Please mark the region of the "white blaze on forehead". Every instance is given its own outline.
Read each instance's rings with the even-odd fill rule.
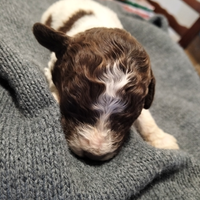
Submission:
[[[127,72],[123,72],[116,63],[112,66],[107,66],[106,69],[106,73],[103,74],[99,79],[105,84],[106,88],[105,94],[110,96],[111,97],[117,97],[117,91],[127,84],[129,81],[129,75]]]
[[[124,87],[130,80],[130,74],[126,72],[123,72],[115,62],[114,66],[107,66],[106,71],[99,79],[104,84],[106,88],[104,93],[100,95],[97,101],[94,105],[93,108],[99,112],[100,114],[99,123],[98,127],[102,130],[102,128],[105,128],[108,120],[111,114],[116,113],[123,111],[126,106],[126,102],[124,102],[122,98],[118,93],[118,91]]]
[[[97,155],[102,155],[114,152],[116,147],[113,146],[114,140],[112,133],[109,126],[109,117],[114,113],[122,112],[126,108],[126,104],[117,92],[122,88],[129,82],[130,78],[130,74],[123,72],[116,64],[113,66],[107,66],[106,72],[98,79],[105,84],[106,89],[98,98],[96,102],[94,103],[93,108],[99,113],[99,117],[97,119],[97,123],[93,126],[82,124],[78,127],[76,129],[79,136],[73,146],[79,147],[83,150],[88,151]]]

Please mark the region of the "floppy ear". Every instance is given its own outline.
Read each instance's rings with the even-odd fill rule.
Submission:
[[[151,81],[148,88],[148,93],[145,98],[145,102],[144,107],[145,109],[149,109],[153,101],[155,92],[155,81],[156,83],[155,78],[151,70]]]
[[[33,27],[33,33],[35,37],[40,44],[45,47],[51,51],[56,53],[56,57],[57,56],[63,53],[64,49],[65,51],[70,42],[70,37],[61,32],[55,31],[55,30],[40,23],[35,23]]]

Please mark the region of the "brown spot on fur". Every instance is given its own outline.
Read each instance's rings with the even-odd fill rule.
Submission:
[[[82,17],[87,15],[91,15],[94,13],[91,11],[80,10],[78,11],[74,14],[65,22],[64,21],[64,25],[59,28],[58,27],[58,31],[63,32],[65,33],[69,31],[75,23],[77,21]]]
[[[45,23],[43,23],[47,26],[51,27],[52,20],[52,16],[50,15],[47,19]]]

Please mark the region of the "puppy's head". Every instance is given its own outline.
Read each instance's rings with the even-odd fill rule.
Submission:
[[[55,66],[52,72],[53,81],[59,93],[60,105],[62,116],[62,125],[71,150],[76,154],[80,156],[85,156],[97,160],[106,160],[112,158],[118,151],[122,145],[128,133],[131,126],[140,114],[143,108],[148,109],[153,101],[155,84],[155,80],[151,70],[149,57],[143,48],[130,34],[125,31],[120,29],[94,28],[78,34],[73,37],[69,37],[63,33],[56,31],[41,24],[37,23],[33,28],[34,34],[39,43],[53,52],[55,52],[57,59]]]

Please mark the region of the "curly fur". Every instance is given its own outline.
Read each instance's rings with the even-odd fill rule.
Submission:
[[[123,29],[117,17],[113,12],[102,6],[90,0],[69,0],[65,1],[63,0],[56,3],[47,10],[42,17],[42,21],[45,25],[38,23],[34,25],[33,30],[35,36],[39,43],[53,52],[49,66],[49,70],[46,69],[45,73],[49,81],[50,87],[53,94],[59,103],[62,116],[62,122],[64,131],[70,147],[78,156],[85,156],[99,160],[106,160],[112,158],[119,150],[127,136],[132,124],[136,121],[136,126],[143,136],[148,133],[155,134],[151,131],[157,126],[150,114],[141,111],[147,109],[151,106],[153,100],[155,87],[155,79],[151,69],[149,56],[143,47],[136,39]],[[143,116],[144,120],[147,124],[142,124],[140,120]],[[146,125],[153,128],[145,129]],[[162,129],[157,128],[157,133]],[[102,21],[107,17],[106,22]],[[145,136],[144,139],[150,138]]]

